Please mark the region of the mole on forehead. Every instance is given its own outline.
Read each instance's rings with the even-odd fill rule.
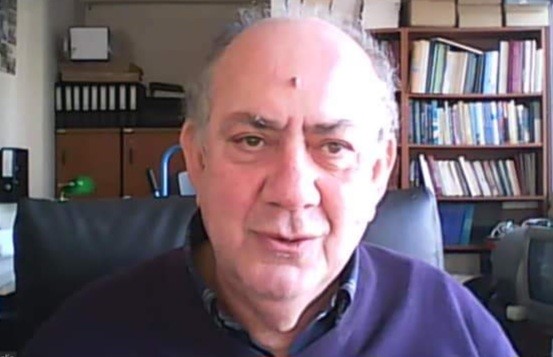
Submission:
[[[297,89],[301,88],[301,78],[298,76],[293,76],[289,79],[288,83],[294,88]]]

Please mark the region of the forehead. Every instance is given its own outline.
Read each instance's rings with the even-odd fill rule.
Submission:
[[[355,120],[358,116],[366,119],[368,114],[376,114],[378,101],[384,91],[384,83],[376,76],[371,61],[362,48],[351,38],[333,25],[317,19],[301,20],[265,20],[244,31],[229,45],[213,68],[212,87],[212,115],[224,115],[228,112],[237,111],[268,115],[276,118],[300,116],[307,118],[340,119]],[[297,86],[292,85],[292,78],[298,78]]]

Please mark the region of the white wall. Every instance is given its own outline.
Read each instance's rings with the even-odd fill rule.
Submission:
[[[16,76],[0,73],[0,147],[9,146],[28,148],[30,156],[30,195],[34,197],[52,197],[54,193],[54,115],[52,99],[53,85],[56,79],[57,67],[58,38],[73,21],[75,17],[75,0],[18,0],[17,21]]]
[[[205,58],[215,38],[234,17],[237,8],[244,5],[222,2],[212,3],[206,2],[162,1],[148,3],[114,2],[105,2],[91,4],[85,8],[85,25],[97,25],[110,26],[113,48],[116,56],[131,60],[144,69],[144,82],[156,81],[173,82],[185,85],[190,79],[194,78],[205,63]]]

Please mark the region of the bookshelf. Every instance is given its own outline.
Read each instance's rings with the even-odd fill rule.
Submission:
[[[454,244],[446,244],[446,251],[478,251],[492,227],[499,221],[512,220],[518,223],[527,218],[545,215],[547,210],[549,166],[548,67],[548,29],[543,27],[463,28],[406,27],[400,28],[371,30],[372,34],[393,57],[399,79],[398,102],[400,114],[400,129],[398,135],[398,168],[390,183],[390,187],[406,188],[431,183],[435,190],[439,205],[471,205],[473,209],[469,240]]]

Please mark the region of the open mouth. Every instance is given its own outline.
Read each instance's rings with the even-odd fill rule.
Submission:
[[[282,236],[264,233],[255,233],[258,242],[266,249],[280,256],[290,256],[298,254],[307,249],[311,245],[315,243],[318,238],[319,237],[311,236],[283,237]]]

